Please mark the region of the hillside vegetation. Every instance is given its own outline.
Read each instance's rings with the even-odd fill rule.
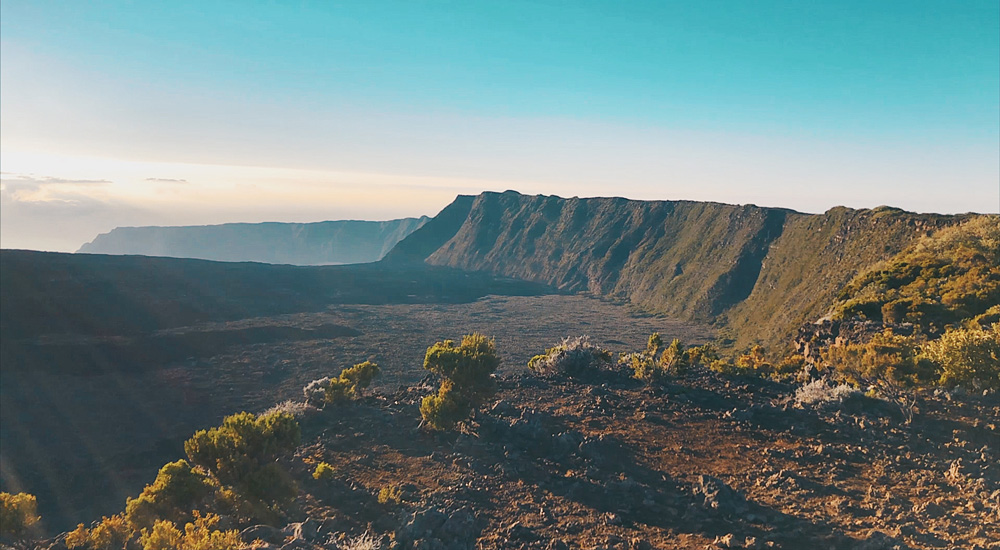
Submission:
[[[843,288],[833,309],[833,317],[841,319],[859,317],[881,321],[886,324],[909,322],[920,326],[926,331],[939,331],[947,325],[974,319],[994,322],[1000,318],[1000,216],[982,216],[959,225],[947,228],[920,239],[901,253],[864,271]]]
[[[869,211],[839,207],[815,216],[784,209],[685,201],[636,201],[619,198],[565,199],[553,196],[526,196],[510,191],[460,198],[441,214],[448,213],[448,224],[431,222],[405,239],[386,257],[386,262],[421,259],[431,264],[487,272],[541,282],[569,291],[582,291],[632,303],[645,309],[691,321],[713,321],[730,329],[739,347],[758,341],[775,348],[787,346],[787,339],[797,326],[825,315],[838,292],[861,270],[898,254],[922,235],[961,221],[967,217],[917,214],[884,207]]]
[[[99,236],[79,249],[79,253],[161,256],[237,262],[252,261],[279,264],[307,265],[345,264],[378,261],[401,240],[424,224],[430,218],[424,217],[384,221],[328,221],[312,223],[235,223],[201,226],[157,227],[120,227]]]

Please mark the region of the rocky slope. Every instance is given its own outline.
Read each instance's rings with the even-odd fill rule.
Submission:
[[[783,209],[683,201],[636,201],[619,198],[565,199],[553,196],[526,196],[510,191],[460,197],[437,218],[399,243],[384,259],[388,262],[421,259],[430,264],[494,273],[545,283],[569,291],[581,291],[631,302],[648,310],[695,321],[720,321],[733,330],[739,344],[755,341],[783,345],[799,324],[823,316],[837,291],[861,269],[897,253],[921,234],[958,221],[964,217],[909,213],[894,209],[855,210],[839,207],[815,216]]]
[[[428,384],[372,395],[357,403],[321,410],[298,407],[303,434],[301,447],[281,461],[298,483],[299,497],[276,526],[233,524],[256,549],[314,550],[335,548],[546,549],[768,549],[822,548],[852,550],[959,548],[1000,549],[1000,475],[995,444],[1000,434],[995,419],[1000,410],[996,394],[981,396],[941,392],[920,394],[908,425],[896,405],[863,397],[852,401],[802,402],[794,386],[756,379],[729,379],[701,368],[661,385],[647,386],[619,370],[607,370],[576,379],[535,377],[523,371],[500,378],[500,392],[462,433],[434,433],[418,428],[420,398],[435,389]],[[318,480],[311,475],[320,461],[333,465],[334,475]],[[379,501],[378,494],[387,486],[398,490],[397,498]],[[382,545],[351,545],[366,532]],[[63,549],[58,538],[41,548]]]
[[[237,223],[203,226],[159,227],[120,227],[99,236],[79,249],[80,253],[146,255],[226,261],[252,261],[278,264],[317,265],[360,263],[377,261],[401,240],[424,224],[430,218],[424,217],[384,221],[329,221],[313,223]]]

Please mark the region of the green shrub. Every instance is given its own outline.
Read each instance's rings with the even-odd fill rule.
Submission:
[[[355,396],[355,386],[348,381],[338,378],[333,378],[329,383],[325,390],[325,403],[337,405],[345,403],[353,400]]]
[[[842,289],[832,312],[835,319],[859,317],[891,323],[911,322],[927,330],[932,327],[940,328],[974,318],[1000,303],[1000,216],[983,215],[924,237],[889,260],[861,273]]]
[[[917,338],[897,335],[888,329],[865,343],[833,346],[821,352],[822,361],[832,369],[836,378],[857,386],[864,386],[874,384],[881,380],[887,383],[910,385],[931,383],[938,377],[934,364],[919,355],[920,342]]]
[[[370,361],[366,361],[347,368],[343,369],[340,375],[340,379],[347,381],[352,384],[356,391],[365,389],[370,386],[375,377],[380,373],[380,367],[375,363]]]
[[[957,329],[948,331],[937,340],[928,343],[924,348],[923,357],[933,362],[940,367],[940,383],[947,385],[962,384],[977,388],[982,387],[1000,389],[1000,324],[995,324],[988,328]]]
[[[242,496],[276,504],[294,498],[295,490],[288,477],[275,462],[279,454],[293,450],[298,445],[301,435],[300,427],[291,414],[281,412],[258,416],[247,412],[225,417],[221,426],[207,430],[200,430],[184,444],[185,452],[192,463],[207,470],[222,484],[233,486]]]
[[[981,314],[976,316],[972,319],[972,323],[981,327],[988,327],[1000,322],[1000,304],[991,307]]]
[[[664,349],[661,336],[654,332],[648,340],[646,349],[642,352],[623,354],[618,361],[620,365],[632,371],[634,378],[651,383],[658,382],[671,375],[675,376],[684,375],[692,364],[691,356],[678,339],[672,340],[670,345]]]
[[[719,358],[715,356],[708,365],[710,370],[728,376],[745,376],[768,377],[779,380],[786,379],[799,372],[805,365],[805,358],[800,355],[792,355],[785,357],[777,366],[770,362],[763,347],[759,345],[753,345],[749,350],[737,356],[734,362]]]
[[[631,371],[634,378],[649,382],[653,381],[657,374],[658,368],[654,357],[644,352],[634,352],[632,353],[622,354],[619,360],[619,365]]]
[[[769,376],[774,370],[774,366],[769,362],[763,347],[759,345],[754,345],[745,353],[738,356],[735,362],[735,366],[741,374],[756,376]]]
[[[689,356],[681,342],[677,339],[673,339],[670,345],[661,353],[658,363],[660,371],[668,375],[680,376],[687,373],[691,364]]]
[[[649,337],[647,343],[647,347],[645,351],[646,354],[652,357],[656,356],[656,355],[662,347],[663,342],[661,335],[657,332],[653,332]]]
[[[335,473],[335,469],[329,464],[325,462],[321,462],[317,464],[317,465],[312,475],[313,478],[317,480],[328,480],[333,479]]]
[[[153,484],[146,486],[138,497],[127,499],[125,517],[133,528],[140,529],[152,527],[156,520],[166,519],[179,523],[191,520],[191,510],[198,508],[213,494],[215,490],[207,476],[193,469],[187,461],[180,460],[164,465],[159,471]]]
[[[434,429],[451,429],[496,392],[496,384],[493,374],[500,364],[494,340],[478,333],[463,336],[459,346],[450,340],[436,343],[426,351],[424,368],[444,378],[437,394],[425,397],[422,401],[420,409],[424,421]]]
[[[400,504],[402,500],[402,491],[400,487],[394,485],[390,485],[382,488],[379,492],[377,499],[380,504]]]
[[[699,346],[690,347],[687,351],[691,365],[700,364],[708,366],[713,362],[719,359],[718,352],[712,344],[708,343]]]
[[[375,362],[366,361],[347,368],[343,369],[338,378],[330,379],[325,389],[324,402],[330,404],[341,404],[351,401],[370,385],[373,380],[380,372],[379,366]]]
[[[740,373],[742,371],[725,359],[720,358],[712,361],[709,365],[709,369],[714,372],[716,372],[725,376],[734,376]]]
[[[90,536],[89,530],[85,527],[83,523],[80,523],[75,530],[68,532],[64,540],[65,545],[71,550],[86,548],[89,544]]]
[[[193,511],[193,521],[185,524],[184,532],[177,528],[175,524],[166,520],[157,521],[151,529],[143,531],[140,541],[143,550],[237,550],[244,546],[237,530],[218,530],[217,526],[220,520],[219,516],[212,514],[202,515],[197,511]]]
[[[34,495],[23,493],[14,494],[3,492],[0,496],[0,535],[16,538],[24,536],[25,532],[35,525],[40,519],[37,513],[37,500]]]
[[[171,522],[167,520],[157,520],[150,530],[144,532],[140,538],[140,543],[143,550],[176,550],[181,546],[183,535],[181,531]]]
[[[103,550],[119,550],[124,547],[136,532],[122,514],[102,518],[102,521],[91,529],[85,528],[83,524],[79,524],[75,530],[67,534],[65,541],[66,546],[70,549]]]
[[[777,380],[784,380],[795,377],[795,375],[802,373],[806,366],[806,359],[804,355],[798,354],[791,354],[783,358],[774,368],[771,377]]]
[[[447,379],[442,382],[436,395],[425,396],[422,400],[419,410],[424,421],[434,429],[443,430],[451,430],[460,422],[469,417],[472,407],[454,388],[454,383]]]
[[[558,374],[572,377],[581,375],[587,372],[591,372],[610,362],[612,356],[611,352],[591,343],[586,335],[574,338],[567,337],[557,346],[547,349],[544,354],[534,356],[528,363],[528,368],[539,375],[553,375]]]

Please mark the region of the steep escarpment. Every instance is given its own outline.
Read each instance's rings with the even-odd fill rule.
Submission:
[[[763,262],[760,274],[749,296],[725,314],[729,324],[737,331],[737,342],[758,341],[788,345],[790,336],[796,327],[824,316],[828,311],[838,292],[858,273],[897,254],[922,236],[966,219],[968,215],[950,216],[931,214],[916,214],[886,207],[858,210],[838,207],[818,215],[796,214],[788,217],[780,237],[773,242]]]
[[[597,295],[630,300],[648,308],[704,321],[748,296],[760,262],[771,241],[778,236],[787,210],[680,201],[644,202],[618,198],[596,199],[566,199],[548,196],[526,196],[511,192],[501,194],[487,193],[476,197],[464,223],[447,242],[426,257],[428,263],[478,271],[485,271],[541,282],[570,291],[587,291]]]
[[[631,302],[648,310],[697,321],[713,320],[732,328],[739,344],[757,341],[776,343],[788,337],[799,323],[822,316],[839,290],[860,270],[897,253],[921,235],[964,218],[957,216],[921,215],[888,208],[857,210],[839,207],[815,216],[784,209],[685,201],[637,201],[620,198],[565,199],[553,196],[527,196],[508,191],[461,198],[446,210],[449,219],[430,234],[431,222],[402,241],[386,259],[424,259],[427,263],[542,282],[569,291],[582,291]],[[455,228],[450,237],[444,238],[449,228]],[[430,243],[442,243],[432,251]]]
[[[121,227],[100,235],[91,242],[83,245],[78,252],[101,254],[126,254],[200,259],[222,261],[253,261],[278,264],[307,265],[323,265],[373,262],[379,260],[401,240],[420,227],[430,218],[408,218],[386,221],[330,221],[311,223],[237,223],[203,226],[159,227]]]

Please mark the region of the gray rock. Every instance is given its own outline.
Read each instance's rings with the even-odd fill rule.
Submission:
[[[474,531],[476,517],[468,507],[463,507],[451,513],[439,529],[439,537],[445,540],[460,539],[468,538]]]
[[[241,533],[241,539],[245,542],[250,543],[256,540],[260,540],[271,543],[279,543],[284,541],[285,536],[282,531],[274,527],[266,525],[256,525],[245,528]]]
[[[719,479],[708,475],[700,475],[694,490],[695,496],[702,497],[704,507],[724,515],[742,515],[749,511],[749,505],[743,496]]]

